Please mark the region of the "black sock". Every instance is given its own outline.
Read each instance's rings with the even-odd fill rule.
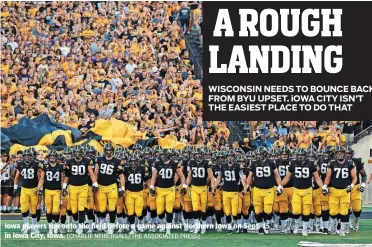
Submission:
[[[130,224],[134,224],[135,220],[135,219],[134,215],[128,215],[128,221]]]
[[[87,212],[87,216],[88,220],[94,220],[94,218],[95,218],[93,213],[93,209],[88,209],[90,210],[87,210],[86,214]]]
[[[193,218],[195,219],[199,219],[200,221],[201,215],[201,211],[194,211],[193,214]]]
[[[77,222],[79,218],[78,215],[78,213],[74,214],[72,216],[75,222]]]
[[[349,222],[349,215],[348,214],[346,215],[342,215],[340,216],[341,220],[341,222],[347,222],[345,223]]]
[[[79,220],[80,225],[81,224],[85,222],[85,211],[79,211],[79,218],[78,216]]]
[[[151,218],[153,219],[157,217],[157,215],[156,210],[152,210],[151,213]]]
[[[201,215],[202,221],[206,221],[207,217],[207,213],[202,213]]]
[[[353,212],[355,217],[360,217],[362,211],[356,212],[355,211]]]
[[[29,212],[28,211],[24,213],[22,213],[22,217],[28,217],[29,216]]]
[[[230,224],[232,221],[231,214],[230,216],[226,216],[226,223]]]
[[[110,213],[109,211],[110,223],[115,223],[116,217],[116,211],[111,211]]]
[[[296,220],[300,218],[301,215],[292,215],[294,216],[294,220],[295,218]]]
[[[302,221],[307,222],[309,221],[311,216],[309,215],[302,215]]]
[[[287,220],[288,218],[288,213],[280,213],[280,220]]]
[[[263,220],[263,214],[261,213],[257,214],[255,214],[255,216],[257,223],[261,223]]]
[[[321,212],[321,216],[323,221],[329,221],[329,217],[330,215],[329,214],[329,210],[325,211],[323,211]]]
[[[216,220],[217,224],[221,224],[221,220],[223,216],[223,211],[222,210],[218,210],[215,212],[216,218]]]
[[[72,211],[71,210],[67,210],[67,214],[68,216],[72,216]]]
[[[158,215],[159,219],[164,219],[165,215],[165,212],[161,213],[163,214]]]
[[[66,220],[66,215],[61,215],[60,217],[62,225],[63,224],[65,224]]]
[[[41,215],[41,211],[42,210],[38,209],[36,211],[37,218],[37,222],[41,221],[40,220]]]
[[[270,221],[272,219],[273,215],[271,212],[270,214],[266,214],[266,221]]]
[[[189,213],[183,210],[183,216],[184,220],[190,219],[189,218]]]
[[[53,218],[56,224],[57,223],[59,222],[60,215],[58,214],[54,215],[53,214]]]
[[[48,223],[52,223],[53,218],[52,214],[46,214],[47,221]]]
[[[172,223],[173,217],[173,213],[170,213],[166,212],[166,219],[167,223]]]

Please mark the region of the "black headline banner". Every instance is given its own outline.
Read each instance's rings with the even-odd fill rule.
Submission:
[[[205,120],[326,120],[360,120],[372,118],[372,33],[370,27],[372,23],[372,2],[203,2],[204,15],[203,30],[203,103]],[[289,24],[284,29],[282,23],[285,19]],[[287,12],[289,18],[282,19]],[[341,18],[337,23],[337,14]],[[293,31],[298,27],[298,32]]]

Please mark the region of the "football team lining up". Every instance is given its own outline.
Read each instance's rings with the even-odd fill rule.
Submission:
[[[67,147],[60,155],[54,150],[50,151],[46,160],[41,162],[34,158],[35,152],[32,148],[25,150],[21,159],[18,163],[14,189],[14,195],[20,194],[21,210],[24,223],[22,229],[22,233],[39,233],[38,222],[41,201],[45,202],[49,233],[62,233],[73,230],[78,234],[82,234],[86,228],[87,232],[104,231],[108,234],[119,234],[127,231],[131,234],[145,231],[170,233],[172,229],[180,229],[180,225],[185,231],[204,234],[208,228],[219,232],[250,232],[257,229],[259,234],[269,234],[273,228],[279,229],[282,234],[298,233],[302,221],[302,235],[307,236],[309,231],[345,236],[349,231],[349,215],[354,214],[354,231],[358,231],[362,199],[361,194],[365,189],[367,177],[361,159],[353,157],[354,153],[350,147],[337,146],[333,147],[329,146],[319,152],[315,152],[312,148],[292,150],[285,147],[269,152],[263,147],[258,148],[253,152],[244,153],[240,148],[215,150],[190,146],[181,151],[166,149],[156,146],[152,149],[135,144],[131,150],[119,147],[115,149],[112,143],[104,145],[104,153],[100,154],[91,146],[77,146],[72,149]],[[22,189],[18,184],[22,178]],[[29,214],[33,220],[29,225]]]

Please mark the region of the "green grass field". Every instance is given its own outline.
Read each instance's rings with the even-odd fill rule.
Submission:
[[[105,238],[101,239],[95,238],[88,239],[82,238],[76,238],[76,234],[70,234],[69,239],[65,233],[64,238],[59,240],[51,239],[12,239],[13,234],[21,232],[17,229],[5,229],[5,224],[21,224],[22,220],[5,220],[1,221],[1,246],[6,247],[15,247],[20,246],[24,247],[51,246],[49,247],[68,246],[70,247],[77,246],[81,247],[86,246],[92,247],[129,246],[139,246],[143,247],[166,246],[166,245],[179,247],[196,246],[224,247],[243,246],[287,247],[294,246],[298,246],[300,241],[324,243],[320,246],[328,246],[324,244],[332,244],[331,246],[349,246],[346,244],[354,244],[353,247],[360,246],[372,246],[372,219],[361,220],[360,228],[359,232],[353,232],[342,238],[337,235],[331,235],[325,236],[316,234],[305,237],[290,234],[286,235],[275,234],[269,235],[248,234],[248,233],[233,234],[210,232],[204,235],[196,235],[190,234],[186,236],[182,231],[174,231],[173,237],[178,237],[178,239],[158,239],[163,234],[157,233],[155,237],[138,233],[137,238],[129,238],[127,234],[121,234],[122,238],[112,239],[114,238]],[[46,237],[46,230],[42,230],[42,236]],[[195,237],[192,239],[186,239],[187,236]]]

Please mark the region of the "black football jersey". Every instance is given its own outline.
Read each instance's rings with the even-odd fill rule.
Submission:
[[[123,173],[125,177],[125,184],[126,190],[128,190],[134,192],[142,191],[144,188],[144,182],[147,181],[149,176],[148,167],[147,167],[143,165],[139,165],[135,170],[133,169],[129,166],[125,166],[123,172]]]
[[[353,161],[345,161],[343,165],[334,160],[332,160],[329,164],[329,168],[330,168],[332,172],[331,177],[331,181],[330,179],[331,186],[337,189],[343,189],[347,188],[347,186],[351,184],[352,180],[351,175],[351,170],[355,168],[355,165]]]
[[[44,176],[44,188],[50,190],[61,190],[62,188],[61,182],[62,180],[62,176],[64,169],[63,164],[59,163],[58,163],[54,166],[51,165],[47,163],[43,166]]]
[[[98,157],[96,161],[96,168],[94,169],[98,169],[98,176],[97,180],[98,184],[105,186],[111,185],[117,182],[117,175],[118,177],[122,173],[123,169],[121,165],[121,161],[120,160],[113,157],[113,158],[109,160],[105,157]]]
[[[32,161],[31,163],[27,164],[25,162],[21,161],[17,163],[17,167],[16,169],[20,172],[20,176],[22,180],[22,187],[27,188],[33,188],[37,187],[38,183],[38,171],[39,169],[43,169],[43,164],[37,161]]]
[[[169,188],[174,186],[174,179],[176,172],[177,169],[181,167],[181,163],[176,163],[172,161],[171,161],[167,164],[166,164],[162,161],[156,161],[154,167],[157,171],[157,176],[155,186],[162,188]]]
[[[290,166],[290,161],[288,160],[277,159],[275,162],[276,166],[278,170],[278,172],[281,178],[281,180],[283,180],[285,176],[286,176]],[[288,188],[293,187],[293,175],[288,182],[284,187],[284,188]]]
[[[356,184],[360,184],[360,177],[361,173],[360,173],[364,168],[364,163],[361,158],[353,158],[353,161],[355,165],[356,169],[357,180]]]
[[[89,180],[89,174],[88,167],[92,165],[93,165],[93,163],[91,159],[83,157],[82,160],[78,161],[74,158],[67,160],[65,165],[64,172],[66,177],[70,177],[68,183],[71,185],[75,186],[79,186],[88,184]]]
[[[239,192],[240,174],[242,174],[242,170],[239,165],[235,163],[231,165],[227,164],[228,163],[223,163],[221,166],[220,173],[224,183],[222,187],[224,191],[233,192]]]
[[[191,160],[189,164],[191,175],[191,185],[200,186],[206,186],[208,181],[208,168],[211,168],[212,164],[213,163],[209,160],[204,160],[201,162],[200,163],[195,160]]]
[[[312,181],[313,173],[317,171],[316,165],[317,164],[313,161],[306,160],[303,164],[301,164],[296,160],[292,160],[290,163],[289,172],[293,173],[292,174],[294,187],[298,189],[306,189],[312,187]]]
[[[217,178],[221,173],[221,167],[217,164],[213,164],[211,168],[212,168],[212,172],[214,177]]]
[[[252,161],[251,166],[251,171],[253,174],[253,186],[258,188],[263,189],[273,188],[276,184],[274,172],[277,169],[275,164],[273,160],[269,159],[268,158],[265,162],[261,163],[256,161]]]

